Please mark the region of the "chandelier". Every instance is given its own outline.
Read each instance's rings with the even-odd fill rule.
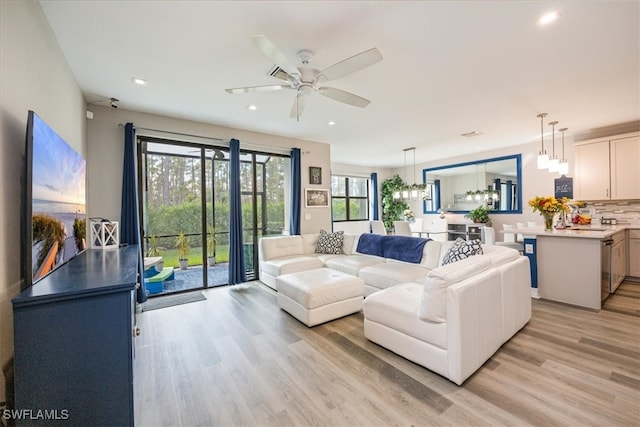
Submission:
[[[393,193],[393,198],[397,200],[401,199],[406,201],[421,200],[430,200],[429,194],[426,190],[426,184],[419,184],[415,182],[415,172],[416,168],[415,155],[415,147],[411,147],[403,149],[404,155],[404,165],[405,185],[397,190]],[[407,184],[407,151],[413,151],[413,175],[414,183],[410,184]]]

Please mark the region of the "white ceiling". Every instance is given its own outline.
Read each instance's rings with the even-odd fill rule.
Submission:
[[[73,72],[89,103],[107,103],[110,97],[118,98],[123,108],[331,144],[332,161],[367,166],[403,166],[405,148],[414,146],[417,163],[451,156],[536,141],[540,138],[539,112],[550,113],[545,123],[558,119],[560,127],[568,127],[567,136],[605,126],[640,120],[640,14],[639,1],[296,1],[40,1]],[[311,65],[320,70],[366,49],[377,47],[385,59],[361,71],[326,84],[365,97],[372,102],[365,110],[343,104],[313,93],[299,122],[288,118],[295,92],[289,90],[246,94],[227,94],[225,88],[281,83],[265,74],[272,66],[251,43],[251,35],[264,34],[294,62],[297,50],[310,48],[316,56]],[[560,19],[545,27],[537,26],[537,19],[552,8],[560,11]],[[148,79],[148,87],[134,86],[132,76]],[[459,134],[475,130],[483,134],[467,139]],[[248,111],[248,104],[258,105],[258,111]],[[329,119],[338,123],[328,127]]]

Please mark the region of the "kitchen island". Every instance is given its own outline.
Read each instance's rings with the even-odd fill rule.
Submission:
[[[560,230],[546,231],[541,227],[519,229],[525,240],[525,252],[535,269],[537,288],[533,292],[534,296],[587,308],[599,310],[603,301],[624,277],[626,260],[625,241],[625,229],[640,229],[640,224],[599,225],[583,225]]]

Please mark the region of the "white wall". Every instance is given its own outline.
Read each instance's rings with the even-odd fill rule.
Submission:
[[[303,191],[301,229],[301,233],[317,233],[320,229],[331,230],[330,208],[304,208],[304,188],[330,188],[330,146],[326,144],[281,137],[185,120],[95,105],[90,105],[89,109],[94,112],[94,119],[88,122],[88,204],[89,216],[101,217],[118,220],[120,216],[124,129],[121,125],[131,121],[138,130],[138,134],[149,133],[144,128],[207,137],[226,139],[235,138],[239,140],[241,148],[248,146],[265,151],[274,150],[290,152],[291,148],[301,148],[301,170]],[[322,167],[322,185],[309,185],[309,166]],[[180,139],[180,135],[175,135],[175,139]]]
[[[24,157],[27,110],[33,110],[72,146],[86,157],[86,140],[85,101],[37,1],[0,1],[0,112],[0,173],[3,184],[0,188],[0,277],[0,363],[3,368],[13,353],[13,327],[11,299],[19,293],[21,279],[21,263],[20,233],[23,207],[21,201],[24,196]],[[5,401],[4,378],[0,372],[0,401]]]

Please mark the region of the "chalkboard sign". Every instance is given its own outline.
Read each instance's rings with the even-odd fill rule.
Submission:
[[[573,196],[573,178],[562,175],[561,177],[554,180],[555,192],[555,198],[560,199],[558,198],[566,197],[572,200]]]

